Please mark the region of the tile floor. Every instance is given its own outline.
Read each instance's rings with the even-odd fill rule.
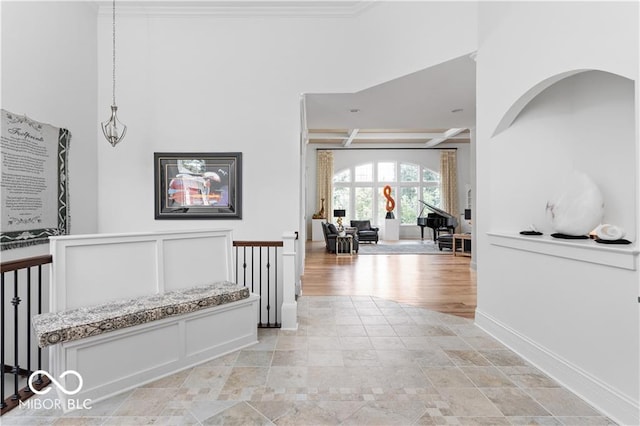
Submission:
[[[470,320],[371,297],[320,296],[299,298],[299,331],[259,330],[259,344],[186,370],[116,397],[94,404],[91,410],[73,412],[65,415],[55,410],[29,410],[17,408],[1,418],[2,425],[27,424],[83,425],[196,424],[268,425],[273,424],[317,425],[332,424],[357,425],[610,425],[615,423],[537,370],[476,327]]]

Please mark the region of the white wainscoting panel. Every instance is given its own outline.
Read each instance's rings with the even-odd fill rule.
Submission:
[[[191,285],[205,284],[217,281],[232,280],[228,277],[233,277],[232,266],[232,251],[226,249],[227,245],[231,246],[232,242],[227,234],[220,235],[205,235],[197,237],[164,239],[162,243],[163,247],[162,251],[164,262],[163,266],[164,280],[164,291],[168,291],[183,288],[187,282]]]
[[[58,275],[56,290],[50,294],[57,299],[60,310],[74,309],[83,306],[97,305],[116,298],[134,298],[158,292],[158,279],[155,268],[156,260],[155,241],[137,241],[127,242],[123,241],[106,244],[92,245],[69,245],[65,247],[64,253],[57,252],[54,259],[53,268]],[[64,272],[60,270],[61,263],[57,261],[59,256],[64,256]],[[145,264],[145,270],[139,266]]]

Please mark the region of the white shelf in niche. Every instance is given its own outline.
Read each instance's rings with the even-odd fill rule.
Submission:
[[[625,245],[611,245],[599,244],[592,240],[564,240],[553,238],[548,235],[536,236],[528,236],[504,232],[487,232],[490,244],[508,248],[575,260],[631,270],[636,270],[639,251],[635,244]]]

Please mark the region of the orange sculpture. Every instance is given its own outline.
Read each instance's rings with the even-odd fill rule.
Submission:
[[[387,214],[386,218],[394,218],[392,211],[394,210],[395,206],[395,202],[393,198],[391,196],[391,189],[390,185],[386,185],[383,189],[383,195],[385,196],[386,200],[386,206]]]

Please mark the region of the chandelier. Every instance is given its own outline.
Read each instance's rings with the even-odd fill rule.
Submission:
[[[113,0],[112,15],[112,96],[111,115],[108,121],[101,123],[103,133],[108,142],[114,147],[123,139],[126,133],[127,126],[120,122],[116,115],[117,110],[115,94],[116,84],[116,44],[115,7],[115,0]]]

